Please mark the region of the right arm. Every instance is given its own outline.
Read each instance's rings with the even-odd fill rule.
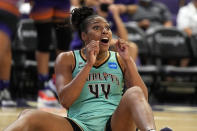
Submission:
[[[138,7],[138,5],[132,4],[127,5],[121,4],[116,4],[118,9],[120,13],[120,14],[127,13],[132,15],[137,11]]]
[[[95,63],[96,57],[97,54],[94,52],[97,52],[98,46],[99,45],[93,44],[90,46],[89,47],[91,48],[87,48],[87,60],[86,64],[82,69],[77,75],[75,78],[72,78],[72,71],[74,68],[75,62],[74,57],[72,52],[61,53],[57,58],[56,61],[55,65],[56,83],[57,92],[58,94],[60,103],[67,109],[71,106],[80,95],[90,71],[94,63]]]
[[[120,10],[119,10],[117,5],[113,4],[109,6],[109,9],[111,13],[112,13],[116,28],[117,28],[116,31],[116,32],[119,38],[120,37],[121,39],[128,40],[128,34],[127,29],[126,29],[122,20],[120,16]]]

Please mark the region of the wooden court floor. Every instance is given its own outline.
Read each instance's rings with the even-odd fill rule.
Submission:
[[[197,131],[197,107],[178,106],[160,106],[158,105],[153,107],[154,111],[154,116],[156,124],[157,130],[158,131],[162,128],[167,127],[165,126],[172,128],[173,130],[174,131]],[[19,114],[24,108],[1,108],[0,111],[0,131],[1,131],[16,119]],[[39,110],[43,110],[49,112],[61,115],[62,116],[66,116],[66,110],[61,108],[39,108]]]

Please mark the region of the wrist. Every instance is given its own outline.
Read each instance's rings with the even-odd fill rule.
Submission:
[[[90,62],[86,62],[86,66],[90,68],[92,68],[93,64]]]
[[[113,13],[113,15],[114,19],[119,18],[120,18],[120,14],[118,13]]]
[[[131,59],[129,55],[128,57],[126,57],[122,58],[125,63],[126,64],[130,64],[130,60],[131,62],[130,58]]]

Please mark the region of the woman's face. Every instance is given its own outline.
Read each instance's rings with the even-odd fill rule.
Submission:
[[[95,17],[90,19],[87,27],[87,31],[82,33],[85,35],[84,36],[83,38],[82,36],[83,41],[87,44],[91,41],[93,40],[98,41],[99,41],[100,52],[105,51],[107,51],[109,48],[110,42],[112,38],[112,31],[111,31],[109,23],[103,18],[99,16],[97,17]]]

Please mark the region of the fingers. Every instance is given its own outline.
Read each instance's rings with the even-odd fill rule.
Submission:
[[[109,7],[110,12],[113,14],[120,14],[119,11],[120,13],[118,6],[114,4],[111,4]]]
[[[120,49],[118,50],[123,51],[128,47],[129,43],[126,41],[122,39],[118,39],[118,40],[116,44],[117,49]]]
[[[86,50],[89,52],[95,54],[93,55],[97,55],[99,52],[99,41],[92,40],[89,44],[86,45]]]

